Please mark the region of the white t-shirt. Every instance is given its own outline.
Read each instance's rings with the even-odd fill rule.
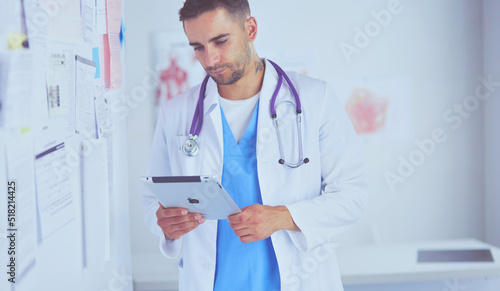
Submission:
[[[259,100],[260,92],[252,97],[246,99],[240,100],[231,100],[223,98],[219,94],[219,101],[224,114],[235,139],[237,143],[239,143],[245,132],[251,120],[257,101]]]

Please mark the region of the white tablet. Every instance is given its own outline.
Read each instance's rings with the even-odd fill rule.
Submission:
[[[185,208],[191,213],[201,213],[207,219],[226,219],[230,215],[242,212],[224,188],[213,178],[209,176],[166,176],[164,177],[142,177],[141,179],[146,186],[150,189],[165,208],[174,207]]]

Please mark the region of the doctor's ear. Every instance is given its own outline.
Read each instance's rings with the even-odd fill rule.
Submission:
[[[257,23],[255,17],[249,17],[245,22],[245,32],[247,36],[249,42],[253,42],[256,38],[257,34]]]

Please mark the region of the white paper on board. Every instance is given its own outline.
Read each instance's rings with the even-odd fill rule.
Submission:
[[[82,35],[85,42],[93,46],[96,41],[96,4],[95,0],[81,0],[81,9],[82,31]]]
[[[103,94],[103,96],[105,111],[100,113],[99,115],[101,118],[100,124],[102,124],[102,128],[103,130],[99,138],[105,138],[107,141],[108,158],[107,160],[108,166],[108,170],[109,192],[111,196],[113,193],[113,181],[114,177],[113,164],[113,137],[114,131],[113,122],[113,118],[110,105],[112,100],[117,100],[122,97],[118,95],[120,91],[118,90],[106,90]]]
[[[0,102],[1,106],[0,117],[0,125],[6,128],[29,127],[31,114],[29,105],[32,100],[32,90],[33,70],[33,53],[26,51],[17,51],[15,52],[0,52]]]
[[[76,64],[75,55],[73,49],[65,49],[63,51],[66,57],[66,71],[67,97],[67,102],[68,108],[66,112],[66,121],[65,119],[66,127],[66,132],[65,136],[69,139],[76,133],[76,85]]]
[[[63,53],[54,52],[49,54],[49,64],[46,76],[47,102],[47,106],[50,119],[55,119],[63,117],[67,114],[68,108],[68,97],[67,68],[67,56]]]
[[[78,44],[82,42],[82,31],[80,5],[80,1],[52,1],[54,2],[49,2],[44,5],[46,11],[49,11],[50,15],[49,30],[49,39],[53,41]]]
[[[110,225],[108,181],[107,144],[107,139],[91,139],[82,142],[82,201],[84,249],[84,265],[87,269],[95,271],[105,271],[105,261],[110,259]]]
[[[96,29],[98,34],[105,34],[108,32],[107,27],[107,23],[106,4],[106,0],[96,0]]]
[[[95,138],[97,137],[95,117],[94,96],[94,90],[95,84],[94,78],[96,69],[96,65],[94,62],[77,55],[76,58],[76,108],[76,121],[75,125],[76,129],[75,133],[82,134],[85,139]]]
[[[108,138],[108,132],[112,131],[110,105],[108,101],[109,97],[105,90],[99,87],[96,87],[95,100],[95,107],[97,127],[97,134],[98,138]]]
[[[75,203],[72,191],[70,177],[70,168],[67,162],[67,150],[64,142],[59,142],[54,139],[47,144],[42,144],[42,150],[38,151],[35,157],[36,186],[37,192],[38,212],[40,219],[40,223],[42,239],[45,239],[59,230],[68,223],[75,219]]]

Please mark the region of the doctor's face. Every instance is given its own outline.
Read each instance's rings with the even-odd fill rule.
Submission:
[[[252,54],[249,41],[246,37],[245,29],[236,21],[223,9],[217,9],[202,14],[196,18],[190,19],[184,21],[184,29],[190,45],[192,46],[198,59],[205,70],[213,79],[218,85],[230,85],[235,83],[243,77],[248,70]]]

